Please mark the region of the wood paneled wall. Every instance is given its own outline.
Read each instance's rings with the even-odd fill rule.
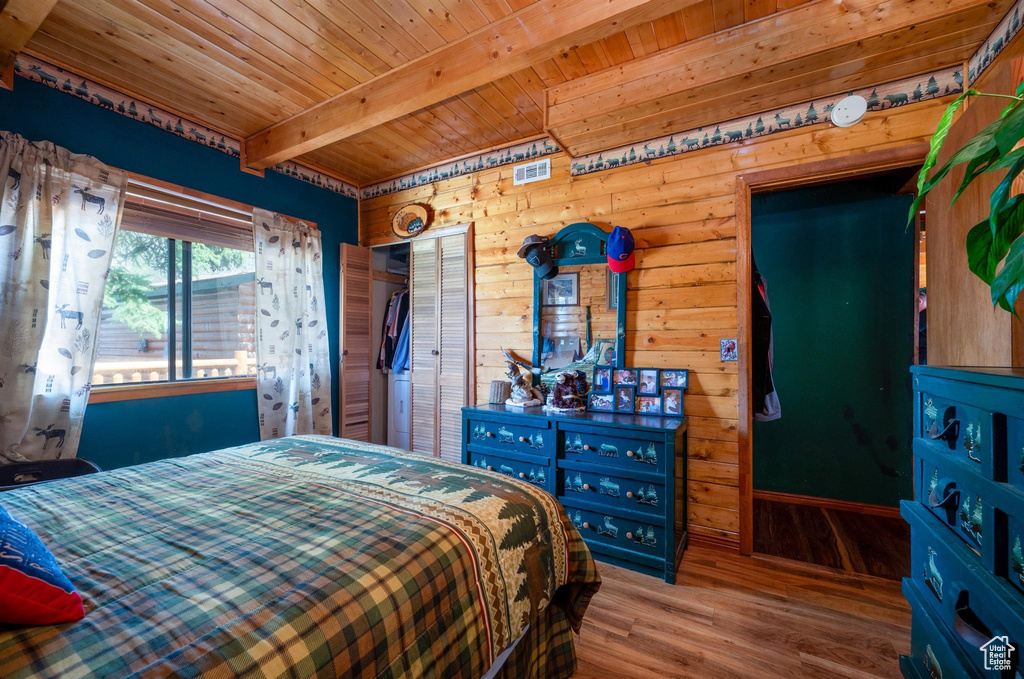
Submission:
[[[586,220],[608,229],[617,224],[632,229],[637,245],[637,269],[628,275],[627,365],[690,368],[691,381],[685,400],[685,414],[690,418],[689,521],[693,536],[735,542],[738,537],[738,363],[719,361],[719,339],[737,336],[736,294],[735,177],[740,173],[822,160],[928,140],[946,104],[945,99],[869,114],[863,123],[848,129],[819,125],[614,170],[571,178],[568,158],[561,154],[552,157],[552,180],[513,187],[512,166],[481,172],[361,202],[361,244],[370,245],[391,241],[390,218],[397,208],[415,201],[433,206],[435,227],[472,221],[475,232],[477,402],[486,402],[490,380],[503,378],[500,345],[524,356],[532,356],[532,269],[515,254],[525,236],[535,233],[552,236],[565,225]]]
[[[951,207],[951,201],[964,175],[964,166],[955,169],[928,195],[926,223],[928,246],[927,272],[928,290],[928,362],[934,365],[997,366],[1024,365],[1024,337],[1020,321],[1014,320],[1010,313],[993,307],[989,286],[969,271],[966,255],[965,238],[970,229],[990,215],[990,196],[1005,176],[1005,172],[993,172],[978,178]],[[1008,102],[1004,99],[975,97],[969,100],[966,108],[952,127],[939,158],[940,166],[979,131],[996,119]],[[1024,75],[1024,41],[1016,40],[1011,43],[971,87],[982,92],[1012,94]],[[1018,313],[1024,312],[1024,301],[1018,301]]]

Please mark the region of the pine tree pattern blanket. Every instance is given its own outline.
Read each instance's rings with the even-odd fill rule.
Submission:
[[[533,485],[479,469],[354,441],[316,436],[297,436],[49,483],[0,494],[0,503],[41,536],[84,599],[86,617],[75,624],[0,630],[0,677],[248,676],[265,677],[480,677],[532,621],[530,637],[537,637],[547,620],[558,619],[569,625],[537,644],[558,658],[536,659],[517,647],[517,667],[559,667],[562,674],[573,673],[572,638],[601,579],[579,534],[555,498]]]

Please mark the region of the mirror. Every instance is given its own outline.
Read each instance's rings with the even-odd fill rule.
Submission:
[[[608,233],[591,223],[575,223],[564,228],[547,243],[554,264],[558,267],[558,275],[547,281],[534,273],[533,365],[549,370],[578,369],[592,376],[593,365],[604,364],[622,366],[625,346],[626,274],[613,274],[607,266],[606,251]],[[554,371],[544,376],[553,379]]]
[[[560,267],[558,276],[550,280],[541,280],[541,366],[546,369],[560,369],[585,357],[592,347],[599,346],[605,356],[595,357],[595,362],[600,363],[613,351],[616,331],[615,276],[605,265],[592,264]]]

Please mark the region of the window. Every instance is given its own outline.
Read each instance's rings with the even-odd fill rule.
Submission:
[[[250,217],[200,202],[131,185],[107,282],[92,382],[95,388],[116,384],[178,382],[255,375],[255,319],[256,281]]]

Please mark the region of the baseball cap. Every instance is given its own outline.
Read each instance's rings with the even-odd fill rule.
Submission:
[[[610,234],[607,245],[608,266],[614,273],[623,273],[633,270],[635,266],[634,240],[630,230],[617,225]]]

